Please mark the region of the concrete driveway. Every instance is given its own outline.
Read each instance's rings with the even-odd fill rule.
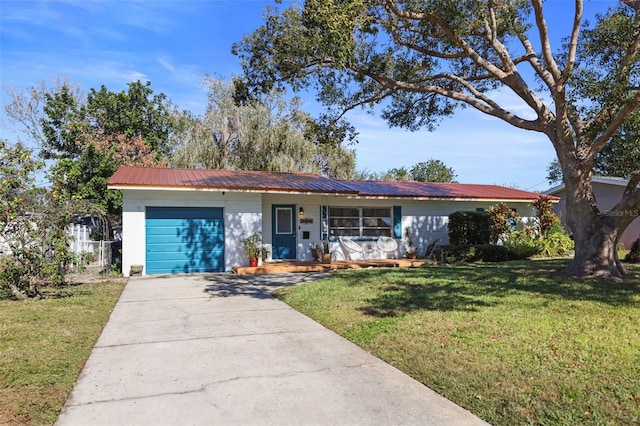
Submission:
[[[130,279],[116,306],[56,424],[61,425],[408,425],[477,425],[486,423],[406,375],[272,297],[270,293],[275,288],[320,278],[323,274],[290,274],[241,277],[228,274],[203,274],[183,276],[139,277]]]

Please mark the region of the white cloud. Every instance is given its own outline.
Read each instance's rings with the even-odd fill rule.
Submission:
[[[200,81],[205,72],[199,70],[200,66],[189,64],[182,64],[180,63],[176,64],[171,56],[165,54],[156,58],[157,63],[160,64],[163,69],[169,72],[170,78],[174,81],[189,84],[196,86],[200,86]]]
[[[355,110],[350,112],[345,116],[349,119],[351,123],[357,126],[363,126],[373,128],[388,128],[387,123],[377,115],[371,114],[363,110]]]
[[[115,82],[126,83],[138,80],[143,81],[151,80],[146,73],[133,68],[126,64],[115,62],[94,62],[79,70],[78,75],[91,76],[98,81],[111,81]]]
[[[170,63],[170,58],[167,56],[162,56],[157,58],[157,62],[166,70],[172,73],[175,72],[175,68],[171,62]]]

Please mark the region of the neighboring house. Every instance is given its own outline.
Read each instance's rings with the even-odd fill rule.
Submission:
[[[399,242],[398,256],[403,256],[406,250],[402,238],[404,229],[409,227],[418,253],[422,254],[430,243],[437,239],[444,243],[448,241],[447,223],[449,214],[459,210],[483,210],[503,201],[525,218],[535,217],[535,212],[531,204],[540,194],[491,185],[374,181],[349,181],[329,179],[316,174],[217,170],[121,167],[108,181],[108,188],[123,190],[122,245],[122,271],[127,275],[132,264],[144,265],[144,274],[161,274],[232,270],[233,265],[246,265],[247,261],[240,240],[255,232],[262,233],[264,243],[271,251],[271,259],[311,260],[310,246],[328,239],[335,258],[343,256],[339,249],[338,237],[349,237],[359,241],[371,241],[382,235],[394,238]]]
[[[606,212],[614,207],[621,199],[625,188],[628,183],[626,179],[614,177],[604,177],[596,176],[592,178],[593,192],[597,202],[598,207],[601,212]],[[560,201],[554,207],[554,211],[561,216],[562,222],[571,234],[571,230],[567,225],[565,221],[566,211],[565,188],[564,183],[548,190],[544,193],[552,196],[559,197]],[[627,228],[621,237],[620,241],[626,248],[630,248],[631,244],[639,237],[640,231],[640,218],[636,218]],[[627,212],[631,214],[635,212]]]

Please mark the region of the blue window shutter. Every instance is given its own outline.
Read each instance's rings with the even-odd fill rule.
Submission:
[[[401,206],[393,206],[393,237],[396,238],[402,238],[402,215]]]

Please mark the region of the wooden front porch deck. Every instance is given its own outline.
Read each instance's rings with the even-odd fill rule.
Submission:
[[[373,259],[369,260],[364,260],[332,261],[329,265],[314,261],[279,261],[265,262],[260,266],[256,267],[242,266],[234,266],[233,271],[238,275],[263,274],[291,273],[296,272],[320,272],[341,269],[362,269],[382,267],[386,267],[390,268],[395,267],[418,267],[422,266],[427,262],[423,259]]]

